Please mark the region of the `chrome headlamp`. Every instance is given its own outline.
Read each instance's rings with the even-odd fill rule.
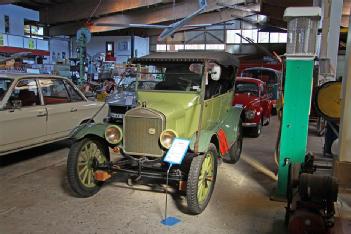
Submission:
[[[166,130],[164,130],[160,135],[160,143],[164,148],[169,149],[171,146],[174,140],[177,136],[177,134],[174,130],[168,129]]]
[[[255,110],[249,110],[245,112],[245,115],[246,119],[250,120],[255,118],[256,112]]]
[[[111,144],[118,144],[122,139],[122,132],[121,128],[115,125],[111,125],[107,127],[105,131],[105,139]]]

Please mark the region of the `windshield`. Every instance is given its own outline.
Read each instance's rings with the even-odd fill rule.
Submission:
[[[12,79],[2,78],[0,78],[0,102],[1,102],[9,89],[13,81]]]
[[[249,93],[254,95],[257,96],[259,95],[259,86],[258,88],[257,84],[253,83],[237,82],[235,86],[235,92],[238,93]]]
[[[145,90],[155,90],[155,86],[161,81],[157,81],[153,80],[154,81],[149,80],[151,81],[138,81],[138,89]],[[126,91],[133,92],[135,91],[135,86],[136,82],[135,81],[133,82],[127,87]]]
[[[274,71],[258,69],[248,69],[250,70],[245,70],[243,71],[241,76],[244,77],[248,77],[255,78],[261,80],[267,84],[268,85],[272,85],[278,83],[277,76]]]
[[[200,63],[193,64],[187,63],[176,63],[166,64],[149,64],[141,69],[140,78],[139,82],[147,81],[156,83],[154,85],[151,83],[146,83],[138,86],[138,90],[146,90],[151,91],[156,90],[179,91],[199,91],[201,86],[202,66]]]

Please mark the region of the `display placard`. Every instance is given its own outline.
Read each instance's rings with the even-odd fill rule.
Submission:
[[[190,143],[190,141],[185,139],[175,138],[173,142],[171,147],[167,153],[164,159],[164,161],[169,163],[172,164],[181,164],[186,153],[189,147]]]

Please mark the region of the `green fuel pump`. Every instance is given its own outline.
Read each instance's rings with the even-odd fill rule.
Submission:
[[[82,28],[77,31],[76,40],[79,49],[78,54],[79,59],[80,63],[80,67],[79,71],[80,77],[78,83],[81,84],[83,83],[84,79],[85,72],[84,63],[86,60],[86,46],[88,42],[89,42],[91,38],[91,34],[88,28]]]
[[[284,18],[288,23],[288,37],[286,55],[286,74],[284,88],[284,103],[282,123],[278,175],[278,184],[275,197],[286,197],[288,178],[289,164],[299,163],[303,163],[305,159],[307,144],[308,128],[310,107],[312,90],[312,82],[314,62],[316,55],[316,40],[319,21],[321,17],[321,9],[318,7],[290,7],[285,10]]]

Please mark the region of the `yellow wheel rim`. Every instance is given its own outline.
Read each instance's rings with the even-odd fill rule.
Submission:
[[[98,145],[92,141],[88,141],[81,149],[80,153],[79,153],[77,166],[78,176],[81,183],[85,186],[89,188],[92,188],[96,186],[95,176],[94,172],[93,167],[92,168],[94,157],[99,163],[103,163],[106,161],[106,157],[105,157],[103,152],[99,149]]]
[[[205,202],[208,196],[213,182],[214,168],[214,163],[213,156],[211,152],[207,152],[207,153],[204,160],[203,161],[198,181],[198,185],[197,198],[199,203],[201,204]]]

